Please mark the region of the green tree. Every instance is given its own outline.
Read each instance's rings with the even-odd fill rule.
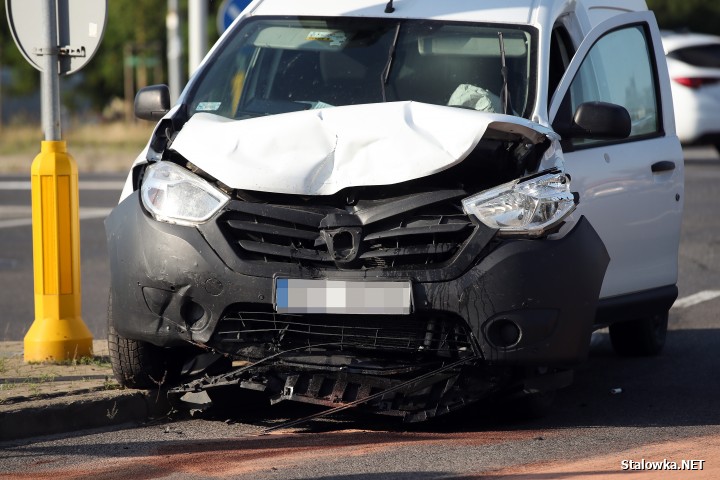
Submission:
[[[127,61],[148,72],[148,81],[159,83],[167,83],[166,34],[166,26],[167,0],[108,0],[108,18],[103,40],[95,56],[80,73],[83,82],[72,92],[63,92],[65,98],[72,98],[78,95],[87,95],[97,109],[102,109],[112,98],[124,96],[124,68]],[[29,65],[19,52],[12,38],[8,25],[5,8],[1,8],[0,17],[0,65],[13,71],[13,90],[8,90],[7,86],[2,86],[2,94],[7,95],[32,93],[39,88],[39,72]],[[215,19],[221,0],[208,0],[209,8],[208,30],[211,44],[217,38]],[[187,0],[181,0],[181,17],[184,21],[184,38],[187,39]],[[155,78],[155,73],[161,73],[160,78]],[[137,69],[133,72],[137,79]]]
[[[653,10],[661,28],[675,30],[687,30],[719,35],[720,33],[720,2],[717,0],[646,0],[649,8]]]
[[[100,106],[111,98],[123,96],[124,68],[128,49],[132,49],[133,53],[146,51],[156,46],[159,53],[164,52],[166,3],[159,0],[109,0],[108,5],[108,18],[104,37],[95,58],[83,69],[85,89],[96,105]]]
[[[100,107],[111,98],[124,96],[124,71],[125,62],[130,62],[137,68],[146,70],[149,83],[167,83],[166,27],[167,0],[109,0],[108,5],[108,21],[103,41],[96,56],[84,71],[86,91],[90,92],[95,105]],[[217,0],[209,0],[209,22],[213,24],[208,29],[211,44],[217,39],[214,19],[221,2]],[[187,42],[187,1],[180,1],[180,16],[183,21],[185,45]],[[161,78],[156,78],[156,72],[162,72]],[[152,62],[161,62],[157,66]],[[140,73],[141,80],[145,73]],[[187,65],[187,57],[183,64]],[[134,77],[138,77],[136,69]],[[187,45],[184,49],[187,55]]]

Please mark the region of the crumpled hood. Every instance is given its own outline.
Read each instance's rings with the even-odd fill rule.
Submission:
[[[394,102],[310,110],[244,120],[232,120],[209,113],[196,113],[181,129],[171,147],[186,159],[231,188],[304,195],[331,195],[347,187],[394,184],[430,175],[446,169],[462,161],[475,147],[489,129],[522,135],[530,143],[540,143],[553,131],[522,118],[412,102]]]

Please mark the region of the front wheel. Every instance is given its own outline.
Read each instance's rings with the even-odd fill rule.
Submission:
[[[659,354],[663,349],[666,339],[669,312],[665,312],[644,318],[610,325],[609,330],[611,343],[616,353],[627,356],[653,356]]]
[[[130,388],[143,389],[156,389],[161,388],[174,380],[179,374],[181,365],[178,361],[172,358],[168,350],[146,342],[126,338],[116,332],[114,327],[115,319],[112,307],[112,294],[108,301],[108,343],[110,360],[114,376],[120,385]]]

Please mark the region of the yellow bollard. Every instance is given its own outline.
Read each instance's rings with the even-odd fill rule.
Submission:
[[[41,152],[34,159],[31,170],[35,310],[35,319],[24,339],[24,361],[29,362],[62,361],[91,356],[93,337],[81,317],[80,253],[78,179],[76,163],[67,151],[66,141],[42,141]]]

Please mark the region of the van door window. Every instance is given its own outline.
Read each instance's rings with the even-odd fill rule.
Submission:
[[[549,77],[548,102],[549,102],[557,88],[574,54],[574,50],[567,30],[564,27],[560,26],[554,29],[551,36],[549,67]]]
[[[632,123],[632,129],[628,140],[635,140],[661,133],[661,128],[656,84],[654,62],[649,49],[645,29],[641,26],[631,26],[610,32],[599,39],[586,56],[572,83],[561,108],[562,115],[572,115],[580,104],[587,102],[600,101],[623,106],[628,110]],[[608,141],[604,140],[572,139],[573,146],[595,145]]]

